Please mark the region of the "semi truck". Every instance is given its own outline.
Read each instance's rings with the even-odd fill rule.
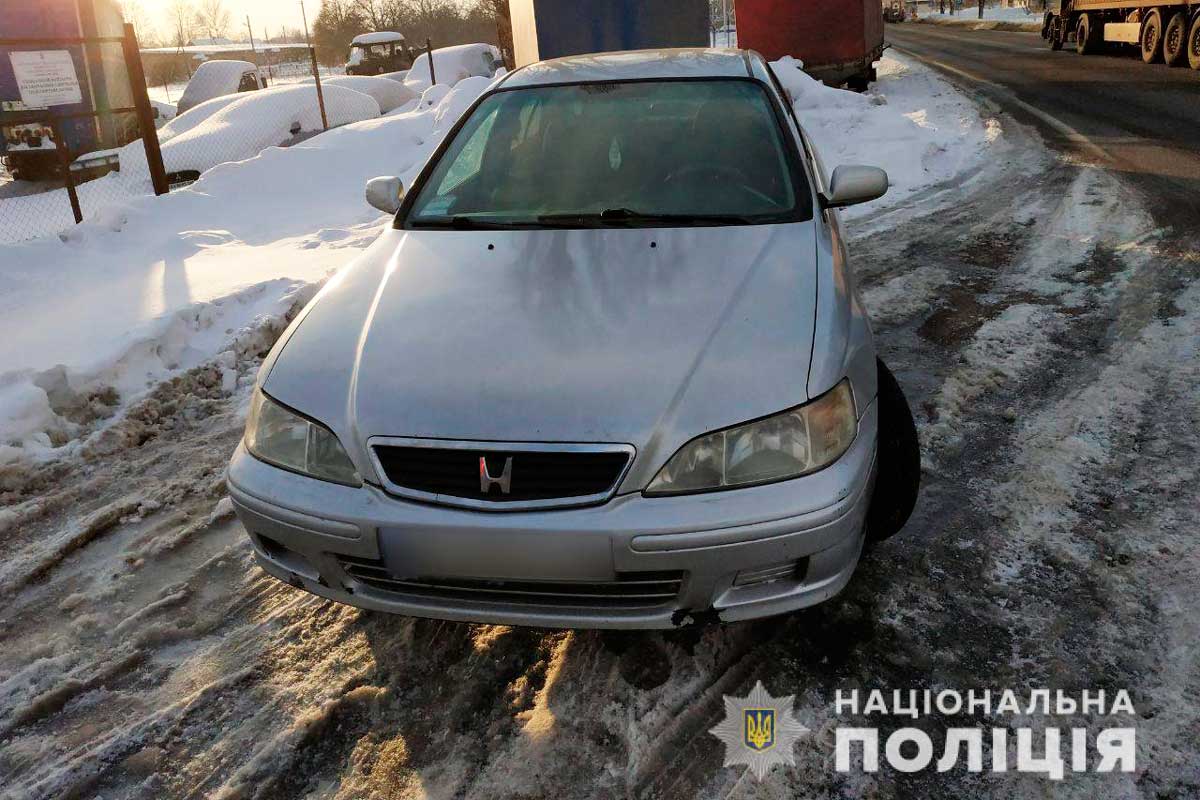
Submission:
[[[882,56],[884,45],[883,4],[878,0],[735,0],[738,46],[758,52],[771,61],[789,55],[801,60],[807,73],[831,86],[844,86],[861,92],[876,78],[875,64]]]
[[[133,103],[121,42],[79,44],[77,40],[123,36],[124,19],[118,3],[113,0],[40,0],[36,3],[0,3],[0,157],[16,179],[41,179],[57,172],[61,164],[49,116],[130,107]],[[49,51],[68,52],[79,87],[79,102],[55,106],[51,109],[30,107],[23,101],[14,66],[30,58],[19,53],[44,53]],[[135,115],[102,115],[95,117],[66,117],[57,126],[70,158],[88,152],[118,147],[139,136]],[[36,40],[31,45],[21,40]]]
[[[1164,62],[1170,66],[1187,66],[1200,71],[1200,0],[1157,0],[1153,2],[1132,2],[1125,0],[1050,0],[1044,17],[1042,35],[1054,50],[1062,49],[1068,42],[1073,42],[1078,53],[1085,55],[1098,52],[1107,44],[1129,45],[1138,48],[1145,63]]]

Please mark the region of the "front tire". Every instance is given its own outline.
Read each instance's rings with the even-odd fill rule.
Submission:
[[[1098,49],[1098,45],[1096,33],[1092,26],[1089,16],[1085,13],[1080,16],[1076,30],[1076,49],[1078,54],[1083,55],[1090,55],[1096,53]]]
[[[1063,18],[1059,16],[1051,15],[1047,23],[1047,38],[1052,51],[1058,51],[1062,49],[1064,45],[1065,35],[1065,24]]]
[[[1154,10],[1147,17],[1143,23],[1140,40],[1143,61],[1148,64],[1153,63],[1161,59],[1162,55],[1163,31],[1162,17],[1158,11]]]
[[[898,533],[910,517],[919,495],[921,466],[919,441],[916,426],[909,405],[899,384],[882,360],[877,359],[879,431],[876,484],[867,515],[867,544],[884,540]]]

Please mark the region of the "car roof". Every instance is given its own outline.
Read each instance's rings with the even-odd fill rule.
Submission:
[[[665,49],[625,51],[570,56],[537,62],[514,71],[503,84],[505,89],[564,83],[585,83],[629,80],[728,77],[751,77],[750,59],[759,57],[749,51],[730,48],[675,48]]]
[[[405,37],[397,32],[383,31],[360,34],[354,37],[351,42],[352,45],[365,45],[398,41],[405,41]]]

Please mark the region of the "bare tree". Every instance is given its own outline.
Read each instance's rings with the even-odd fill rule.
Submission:
[[[369,29],[356,0],[323,0],[313,26],[313,41],[319,60],[327,64],[335,64],[344,59],[351,40],[354,36]]]
[[[192,37],[195,24],[196,12],[188,0],[171,0],[165,9],[165,28],[169,31],[168,35],[169,43],[176,47],[185,47]]]
[[[224,6],[222,0],[200,0],[195,16],[196,27],[204,33],[208,39],[218,39],[227,37],[231,23],[231,14]]]
[[[152,21],[143,4],[138,0],[124,0],[120,3],[123,19],[133,25],[139,42],[142,46],[155,46],[159,45],[159,39]]]
[[[373,31],[397,30],[402,26],[405,19],[407,10],[402,0],[356,0],[355,7],[367,27]]]

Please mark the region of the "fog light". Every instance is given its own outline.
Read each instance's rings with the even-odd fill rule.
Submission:
[[[745,586],[762,584],[785,579],[802,580],[807,569],[808,558],[797,561],[792,561],[775,564],[764,567],[740,571],[735,577],[733,586]]]

